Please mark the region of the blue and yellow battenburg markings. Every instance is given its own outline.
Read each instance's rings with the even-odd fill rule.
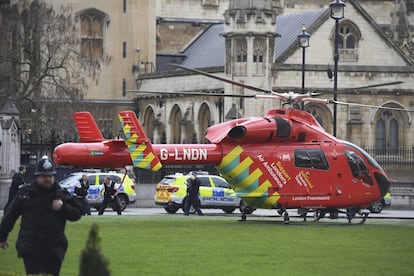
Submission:
[[[266,179],[264,179],[262,170],[258,168],[253,169],[254,161],[248,156],[242,159],[243,148],[239,145],[226,154],[217,168],[222,175],[228,180],[238,196],[242,198],[246,203],[254,207],[273,208],[281,196],[277,192],[269,195],[268,190],[272,185],[270,181]]]
[[[118,114],[125,137],[125,143],[127,146],[134,166],[139,168],[148,169],[154,171],[158,171],[162,166],[160,162],[153,152],[151,145],[148,140],[146,143],[144,138],[144,142],[139,142],[139,139],[145,137],[139,137],[138,132],[133,123],[134,122],[129,122],[129,118],[125,118],[120,114]]]

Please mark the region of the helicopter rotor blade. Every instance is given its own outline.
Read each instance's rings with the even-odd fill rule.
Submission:
[[[381,109],[398,111],[409,112],[414,112],[414,110],[398,108],[382,106],[371,105],[365,104],[353,103],[340,101],[336,101],[327,99],[311,98],[304,98],[303,101],[314,103],[325,104],[335,104],[349,106],[355,106],[369,108],[374,108]]]
[[[258,92],[267,93],[267,94],[271,92],[270,90],[263,89],[253,86],[242,83],[225,78],[196,69],[186,67],[181,65],[170,63],[169,65],[175,66],[175,67],[195,73],[203,75],[207,77],[208,77],[235,85],[254,91]]]
[[[345,93],[350,92],[355,90],[359,90],[369,88],[379,87],[386,86],[395,85],[403,83],[402,81],[396,81],[394,82],[380,83],[371,85],[367,85],[363,86],[349,88],[339,89],[338,88],[337,93]]]
[[[414,110],[398,108],[382,106],[369,105],[365,104],[353,103],[338,101],[330,101],[327,103],[332,103],[340,105],[355,106],[370,108],[375,108],[380,109],[391,110],[409,112],[414,112]]]
[[[144,94],[151,94],[166,95],[187,96],[207,96],[222,97],[243,98],[255,98],[255,95],[241,95],[225,94],[201,92],[194,92],[186,91],[188,92],[182,91],[184,92],[177,91],[165,92],[167,91],[160,92],[162,91],[151,91],[131,90],[124,90],[127,92],[134,92]]]

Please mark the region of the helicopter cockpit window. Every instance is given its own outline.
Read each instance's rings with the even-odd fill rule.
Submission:
[[[363,159],[353,151],[345,151],[345,154],[353,175],[354,177],[359,179],[363,181],[365,183],[371,185],[373,185],[373,183],[368,169]]]
[[[329,168],[326,158],[322,150],[316,149],[304,149],[302,150],[295,150],[295,166],[298,167],[317,169],[324,170],[328,170]]]

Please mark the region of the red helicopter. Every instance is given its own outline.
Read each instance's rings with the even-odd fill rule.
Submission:
[[[380,199],[389,191],[390,185],[388,176],[378,163],[361,148],[349,142],[338,139],[326,132],[312,115],[302,110],[286,108],[270,109],[264,116],[237,119],[212,126],[207,130],[206,138],[211,144],[151,144],[133,111],[119,112],[119,117],[126,139],[105,140],[92,116],[89,112],[78,112],[73,115],[80,135],[80,143],[65,143],[56,147],[53,154],[54,161],[59,165],[69,165],[77,167],[106,168],[123,168],[131,164],[135,167],[157,171],[165,164],[212,164],[229,183],[239,197],[252,208],[278,209],[279,214],[283,215],[285,224],[289,222],[289,215],[286,209],[300,209],[305,219],[307,211],[314,211],[318,220],[329,213],[331,218],[338,218],[338,212],[344,212],[349,222],[355,218],[360,218],[363,224],[370,213],[367,209],[372,203]],[[270,95],[243,96],[261,98],[278,98],[289,104],[307,101],[328,103],[332,101],[313,98],[314,94],[276,93],[272,91]],[[265,90],[219,77],[194,69],[189,70],[258,91]],[[246,220],[246,214],[242,212],[242,220]]]

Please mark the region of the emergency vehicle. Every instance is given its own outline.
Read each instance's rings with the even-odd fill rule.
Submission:
[[[120,202],[121,207],[121,211],[125,210],[128,204],[135,202],[136,200],[135,183],[127,174],[124,179],[124,174],[115,172],[77,172],[69,174],[69,176],[62,180],[59,184],[62,188],[66,189],[73,194],[74,188],[74,183],[82,178],[83,173],[88,175],[88,183],[90,186],[88,192],[88,201],[91,207],[98,209],[102,203],[103,199],[103,183],[104,179],[108,176],[117,183],[116,187],[120,187],[120,193],[118,194],[118,198]],[[122,179],[123,181],[121,186]]]
[[[233,212],[239,207],[243,213],[250,214],[255,210],[246,205],[229,186],[226,180],[219,176],[214,175],[210,175],[206,172],[197,172],[197,176],[201,182],[200,191],[200,196],[201,208],[222,209],[224,212],[229,214]],[[173,175],[168,175],[163,178],[156,187],[156,191],[154,196],[155,204],[163,206],[166,211],[171,214],[175,214],[179,209],[184,207],[187,191],[187,179],[191,176],[180,173],[177,173]]]

